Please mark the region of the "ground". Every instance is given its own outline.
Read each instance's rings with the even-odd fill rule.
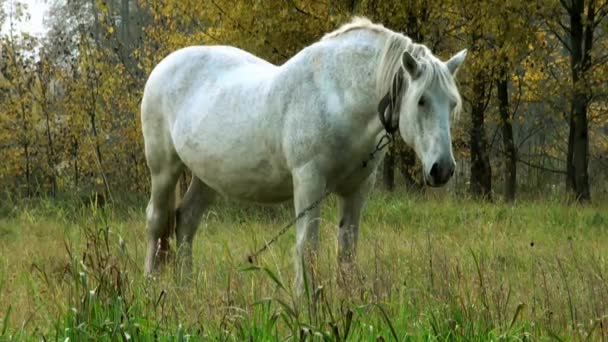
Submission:
[[[311,289],[301,298],[294,297],[291,251],[294,240],[293,230],[284,236],[251,267],[246,257],[292,217],[291,206],[272,208],[238,205],[222,201],[205,216],[194,245],[195,277],[190,283],[178,283],[168,267],[156,281],[143,279],[142,269],[145,250],[143,200],[134,204],[108,204],[104,209],[56,200],[5,202],[0,209],[0,340],[13,339],[110,340],[142,339],[177,340],[271,340],[291,337],[297,341],[311,334],[329,340],[496,340],[502,337],[523,340],[608,340],[608,203],[600,201],[590,206],[575,206],[560,200],[545,201],[523,200],[513,206],[501,203],[485,204],[453,196],[434,198],[376,191],[365,210],[355,273],[341,286],[336,275],[337,224],[335,199],[331,198],[324,204],[321,233],[320,287]]]

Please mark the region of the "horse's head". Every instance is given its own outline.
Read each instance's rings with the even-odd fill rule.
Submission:
[[[456,165],[452,149],[452,143],[450,130],[452,118],[461,108],[461,99],[454,78],[466,55],[465,49],[444,62],[432,56],[426,56],[418,60],[408,52],[404,52],[402,58],[403,70],[410,76],[406,78],[406,85],[402,87],[401,102],[399,113],[399,131],[405,142],[414,149],[418,157],[422,162],[425,182],[431,186],[442,186],[450,179],[454,172]]]

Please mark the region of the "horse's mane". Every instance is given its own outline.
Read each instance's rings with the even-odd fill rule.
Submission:
[[[338,38],[350,32],[357,30],[365,30],[375,32],[386,38],[384,46],[379,56],[379,61],[377,73],[377,91],[379,96],[382,96],[392,89],[391,85],[395,74],[399,70],[402,65],[402,56],[404,51],[407,51],[420,62],[422,70],[419,89],[421,93],[413,98],[418,98],[421,94],[422,90],[426,88],[430,83],[435,82],[446,91],[451,100],[457,104],[454,113],[458,113],[461,109],[462,103],[459,93],[453,79],[443,64],[432,52],[428,47],[420,43],[414,43],[411,38],[387,28],[381,24],[377,24],[364,17],[354,17],[350,22],[343,25],[337,29],[324,35],[321,40],[328,40]]]
[[[355,16],[350,22],[343,25],[337,29],[324,35],[322,40],[330,39],[341,35],[350,31],[360,29],[364,29],[371,30],[377,32],[383,32],[392,31],[385,27],[381,24],[376,24],[370,21],[368,18]]]

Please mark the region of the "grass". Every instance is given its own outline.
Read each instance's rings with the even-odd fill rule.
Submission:
[[[337,224],[335,199],[331,198],[324,204],[321,228],[320,285],[300,297],[294,296],[291,250],[295,236],[292,229],[252,266],[245,259],[291,217],[292,207],[264,208],[221,202],[205,215],[195,242],[195,277],[189,285],[179,284],[169,268],[154,280],[143,279],[141,269],[145,252],[143,205],[108,206],[103,209],[47,200],[33,203],[4,204],[0,214],[0,340],[194,340],[328,340],[332,341],[389,340],[519,340],[608,341],[608,206],[604,203],[587,206],[570,206],[557,200],[543,201],[526,200],[513,206],[502,204],[485,204],[458,198],[423,198],[402,193],[387,194],[375,192],[366,209],[361,230],[356,270],[341,286],[336,276]]]

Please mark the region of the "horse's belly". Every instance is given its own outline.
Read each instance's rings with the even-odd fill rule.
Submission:
[[[235,167],[221,163],[216,165],[213,169],[209,168],[196,169],[196,175],[204,182],[220,194],[226,197],[242,201],[261,203],[274,203],[286,201],[292,197],[292,182],[290,174],[279,170],[274,167],[267,161],[262,160],[256,165],[242,165]]]
[[[207,185],[223,196],[242,201],[265,203],[273,203],[285,201],[292,196],[292,180],[290,172],[271,156],[267,155],[267,151],[260,147],[256,148],[252,145],[234,144],[225,141],[220,145],[212,142],[220,140],[208,139],[205,144],[196,139],[181,138],[179,142],[177,151],[183,163],[200,179]]]

